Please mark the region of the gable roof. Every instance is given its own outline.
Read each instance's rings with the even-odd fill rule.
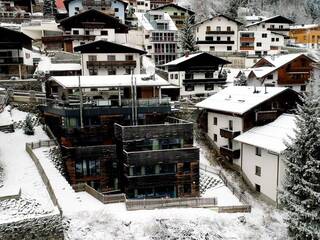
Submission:
[[[291,114],[281,114],[277,119],[270,123],[263,126],[253,128],[238,136],[234,140],[239,142],[262,148],[279,154],[284,151],[287,147],[286,148],[285,142],[291,143],[291,138],[295,137],[296,122],[295,121],[295,115]]]
[[[266,56],[260,59],[253,67],[243,70],[239,71],[238,75],[236,76],[238,77],[240,76],[240,72],[244,72],[247,77],[251,75],[249,74],[254,74],[257,78],[261,78],[266,76],[277,70],[285,65],[302,56],[306,57],[307,58],[314,63],[316,62],[316,61],[305,54],[303,53],[296,53],[294,54],[275,55],[273,56]],[[268,62],[263,66],[259,67],[257,65],[263,61],[264,61]]]
[[[0,49],[12,49],[24,47],[25,47],[31,50],[32,38],[22,32],[13,30],[8,28],[2,27],[0,27],[0,33],[1,37],[0,42]]]
[[[192,26],[196,26],[204,23],[208,21],[210,21],[214,19],[219,17],[223,17],[229,20],[230,21],[232,21],[238,24],[239,25],[243,25],[243,23],[232,18],[222,14],[221,14],[214,16],[203,21],[197,23]]]
[[[134,53],[145,54],[146,52],[140,49],[129,46],[107,41],[105,40],[99,40],[97,41],[96,41],[81,45],[74,48],[75,53],[76,52],[87,53]]]
[[[295,22],[287,18],[280,15],[278,15],[276,16],[270,17],[262,20],[258,22],[252,23],[253,24],[246,25],[246,27],[250,27],[252,26],[259,25],[261,23],[285,23],[292,24]]]
[[[83,24],[87,22],[92,22],[101,23],[105,25],[105,28],[114,28],[116,33],[127,33],[129,28],[127,25],[121,23],[119,19],[116,18],[94,9],[90,9],[90,10],[85,11],[75,15],[61,20],[59,27],[61,27],[65,30],[69,30],[72,28],[83,28]]]
[[[244,114],[253,108],[274,97],[277,95],[286,91],[292,91],[291,89],[284,87],[272,87],[264,88],[266,87],[243,86],[229,86],[199,103],[196,104],[196,107],[201,108],[222,112],[235,114],[242,115]]]
[[[191,15],[194,15],[195,13],[195,12],[189,9],[183,7],[177,4],[173,3],[168,3],[170,4],[163,5],[156,8],[154,8],[151,10],[148,11],[157,10],[162,10],[167,7],[171,7],[187,12]]]
[[[204,52],[199,52],[201,53],[196,53],[181,57],[165,64],[162,66],[178,66],[191,60],[198,59],[196,60],[204,59],[208,62],[214,62],[218,64],[228,64],[232,63],[221,58],[215,56],[211,54]]]

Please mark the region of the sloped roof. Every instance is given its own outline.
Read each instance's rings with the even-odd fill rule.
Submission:
[[[61,20],[59,27],[63,27],[64,29],[69,30],[72,28],[83,28],[83,23],[86,22],[98,22],[106,24],[106,28],[114,28],[116,33],[128,32],[128,28],[130,28],[126,25],[121,23],[119,19],[116,18],[94,9],[90,9],[90,10],[85,11],[67,18]]]
[[[222,14],[221,14],[214,16],[205,20],[195,24],[194,26],[195,26],[199,25],[208,21],[210,21],[214,19],[219,17],[223,17],[238,24],[239,25],[243,25],[243,23],[232,18]]]
[[[146,52],[141,49],[136,48],[131,46],[120,44],[114,42],[110,42],[105,40],[99,40],[97,41],[96,41],[81,45],[74,48],[75,53],[76,52],[87,53],[134,53],[145,54]]]
[[[154,8],[151,10],[148,11],[157,10],[161,10],[167,7],[171,7],[184,11],[188,12],[190,15],[194,15],[195,13],[195,12],[189,9],[183,7],[177,4],[173,3],[168,3],[170,4],[163,5],[156,8]]]
[[[67,89],[79,88],[79,77],[80,79],[80,84],[81,88],[94,88],[117,87],[131,87],[132,75],[98,75],[92,76],[55,76],[51,77],[51,81],[54,81],[64,88]],[[138,74],[133,76],[133,78],[136,79],[136,86],[166,86],[171,85],[167,81],[156,74],[154,79],[149,79],[150,76],[146,74]]]
[[[147,16],[151,13],[155,12],[157,12],[152,9],[146,13],[143,13],[135,12],[135,16],[137,17],[138,21],[139,24],[143,26],[143,28],[149,31],[156,30],[157,30],[154,26],[149,20]],[[163,15],[163,20],[168,21],[168,30],[171,31],[176,31],[178,30],[175,24],[168,13],[161,12]],[[159,10],[158,12],[160,12]]]
[[[250,27],[252,26],[259,25],[261,23],[286,23],[291,24],[295,23],[291,20],[287,18],[280,15],[275,16],[271,17],[270,17],[262,20],[258,22],[253,23],[248,25],[246,25],[246,27]]]
[[[209,97],[201,102],[196,104],[196,107],[201,108],[222,112],[237,114],[242,115],[251,109],[279,94],[289,90],[291,90],[285,87],[272,87],[264,88],[266,87],[243,86],[230,86]]]
[[[259,127],[255,127],[249,130],[235,138],[236,141],[258,147],[272,151],[279,154],[285,150],[286,148],[285,142],[290,143],[290,138],[295,138],[295,132],[296,126],[295,115],[291,114],[283,114],[272,122],[266,125]]]
[[[191,54],[187,56],[186,55],[184,56],[167,63],[162,66],[176,66],[182,63],[187,62],[195,58],[207,58],[208,60],[209,61],[213,59],[218,63],[221,64],[228,64],[232,63],[223,59],[210,54],[205,52],[199,52],[201,53],[197,53]]]

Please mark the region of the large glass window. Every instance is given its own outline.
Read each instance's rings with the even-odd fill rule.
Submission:
[[[93,176],[99,176],[100,174],[100,160],[82,160],[76,162],[76,174],[78,177]]]

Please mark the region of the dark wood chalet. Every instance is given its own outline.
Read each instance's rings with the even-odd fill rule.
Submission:
[[[124,35],[128,33],[128,26],[123,24],[116,18],[94,9],[89,10],[64,19],[60,22],[59,26],[63,31],[63,35],[57,36],[44,36],[42,39],[43,44],[49,49],[53,48],[57,48],[57,42],[60,48],[61,48],[68,52],[73,52],[73,48],[80,45],[97,40],[96,37],[103,36],[109,41],[115,42],[117,35]],[[125,41],[125,35],[121,39],[123,38]]]
[[[12,77],[24,78],[28,78],[32,73],[34,69],[32,55],[32,39],[28,36],[23,33],[5,28],[0,26],[0,33],[1,37],[0,42],[0,79],[9,79]]]

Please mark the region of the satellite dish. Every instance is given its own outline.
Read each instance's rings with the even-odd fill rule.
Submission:
[[[146,69],[146,74],[150,75],[154,75],[155,73],[155,68],[151,66],[148,66]]]

